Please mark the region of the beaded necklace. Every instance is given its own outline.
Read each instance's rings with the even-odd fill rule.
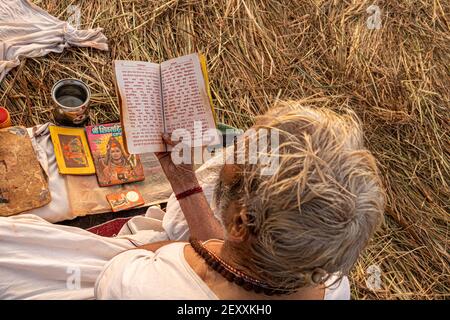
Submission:
[[[230,282],[234,283],[248,291],[253,291],[256,293],[263,293],[269,296],[276,295],[291,294],[298,290],[298,288],[285,288],[275,287],[261,281],[235,268],[227,263],[213,252],[212,252],[205,247],[201,241],[191,237],[189,241],[192,247],[205,261],[210,267],[220,274]]]

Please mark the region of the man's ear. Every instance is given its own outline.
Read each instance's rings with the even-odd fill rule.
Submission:
[[[249,236],[248,221],[247,209],[241,206],[233,215],[230,220],[229,229],[227,233],[227,237],[229,241],[236,242],[242,242],[246,240]]]

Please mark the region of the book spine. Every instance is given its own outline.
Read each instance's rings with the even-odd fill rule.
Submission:
[[[164,101],[163,82],[162,73],[161,64],[159,64],[160,83],[161,101],[162,114],[163,122],[163,129],[165,133],[166,131],[166,121],[165,112]],[[165,146],[165,152],[169,151],[168,150],[166,143]]]

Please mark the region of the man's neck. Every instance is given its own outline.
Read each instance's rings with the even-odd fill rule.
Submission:
[[[318,300],[322,300],[324,297],[325,290],[323,285],[314,287],[309,287],[301,288],[295,293],[288,295],[267,296],[263,294],[259,294],[251,291],[248,291],[234,284],[224,285],[227,289],[221,299],[257,299],[280,300],[306,300],[311,299]],[[230,243],[218,241],[211,241],[206,246],[209,250],[213,252],[226,262],[236,268],[257,279],[260,279],[242,264],[239,257],[235,254],[236,250]],[[222,278],[222,282],[227,282],[228,280]],[[247,260],[249,257],[246,257]]]

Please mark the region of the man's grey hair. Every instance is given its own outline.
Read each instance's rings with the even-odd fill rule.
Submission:
[[[243,244],[235,247],[236,254],[246,255],[240,260],[245,268],[251,270],[262,279],[273,286],[300,287],[317,284],[313,276],[315,270],[322,269],[327,276],[320,278],[320,284],[333,274],[348,275],[355,262],[382,220],[384,208],[384,193],[374,157],[363,145],[363,136],[360,123],[356,115],[349,111],[341,115],[327,109],[314,109],[301,106],[294,102],[284,102],[279,106],[258,119],[254,128],[262,128],[279,131],[279,166],[273,175],[261,175],[261,165],[248,163],[237,165],[237,176],[233,183],[226,185],[219,181],[215,194],[217,209],[224,210],[233,201],[237,201],[248,213],[247,226],[250,235]]]

